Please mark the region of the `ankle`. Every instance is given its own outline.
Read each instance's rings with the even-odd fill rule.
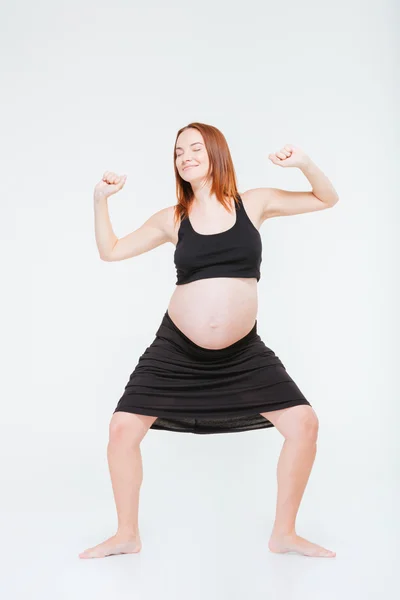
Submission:
[[[116,534],[118,537],[122,537],[135,538],[139,537],[139,532],[138,528],[135,528],[123,526],[119,526]]]
[[[271,537],[284,537],[296,535],[295,527],[293,526],[278,526],[274,525],[272,532]]]

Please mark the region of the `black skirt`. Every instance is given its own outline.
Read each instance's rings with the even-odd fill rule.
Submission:
[[[259,413],[298,405],[311,405],[287,372],[279,357],[264,344],[257,332],[257,321],[246,335],[234,343],[221,349],[210,349],[199,346],[185,335],[175,324],[166,311],[153,341],[140,357],[132,373],[114,412],[121,411],[158,417],[150,427],[154,429],[203,434],[238,432],[273,427],[272,423]]]

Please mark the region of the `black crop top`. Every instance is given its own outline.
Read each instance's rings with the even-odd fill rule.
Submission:
[[[178,240],[174,254],[174,259],[177,275],[176,286],[204,278],[225,277],[231,277],[256,278],[258,282],[261,276],[260,269],[262,258],[262,243],[260,234],[249,218],[244,207],[240,195],[238,195],[239,205],[235,202],[236,214],[235,224],[228,230],[214,234],[200,234],[194,230],[188,217],[181,221],[178,233]]]

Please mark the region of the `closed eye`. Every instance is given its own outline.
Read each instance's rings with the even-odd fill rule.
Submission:
[[[194,149],[194,152],[201,151],[201,150],[199,147],[198,149]],[[183,154],[176,154],[176,157],[178,157],[182,155]]]

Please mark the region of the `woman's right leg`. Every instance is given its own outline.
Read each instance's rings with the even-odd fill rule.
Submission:
[[[94,558],[103,557],[111,554],[140,552],[141,544],[138,523],[139,497],[143,476],[143,470],[140,444],[145,435],[157,417],[136,414],[119,411],[113,414],[109,429],[109,440],[107,450],[107,456],[115,502],[117,511],[118,525],[117,533],[104,542],[79,554],[79,558]]]

